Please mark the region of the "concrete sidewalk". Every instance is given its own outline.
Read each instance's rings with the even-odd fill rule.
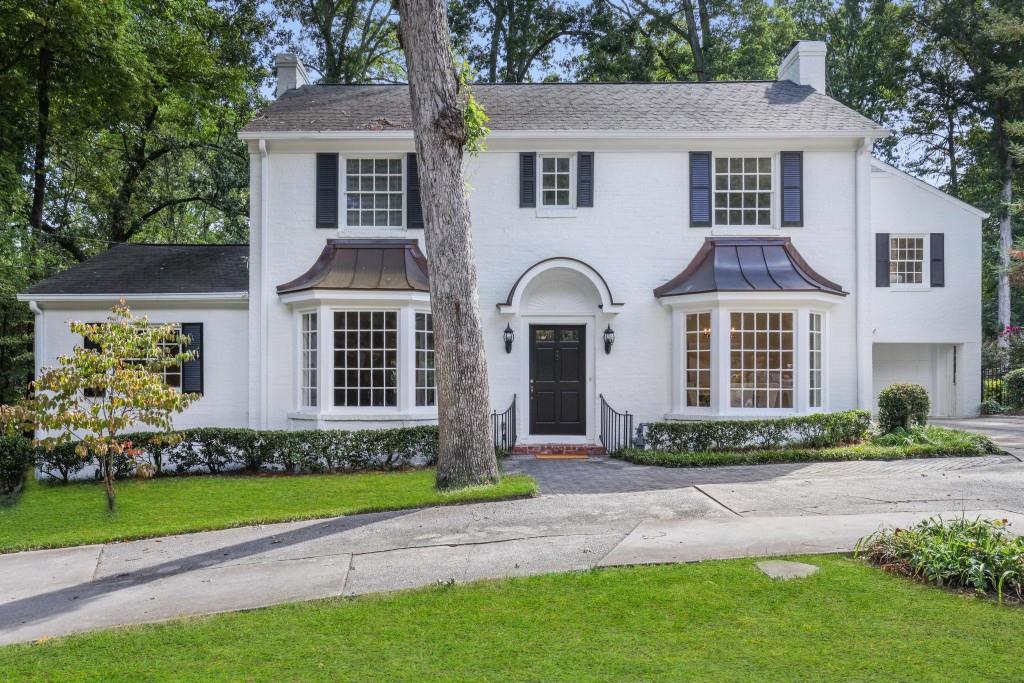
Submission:
[[[959,459],[793,466],[780,470],[735,467],[735,476],[672,490],[544,496],[536,499],[384,513],[201,533],[124,543],[14,554],[0,556],[0,644],[101,628],[330,596],[363,594],[435,584],[627,564],[687,561],[743,556],[842,551],[851,549],[860,537],[888,525],[906,525],[936,513],[1008,517],[1017,529],[1024,529],[1024,465],[1012,457],[973,459],[970,467],[951,467]]]

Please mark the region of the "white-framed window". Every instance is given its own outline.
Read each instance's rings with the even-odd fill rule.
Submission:
[[[574,207],[573,155],[563,154],[540,155],[540,181],[541,207],[551,209],[568,209]]]
[[[428,313],[416,312],[415,317],[415,378],[416,406],[436,406],[436,377],[432,320],[432,314]]]
[[[924,236],[890,236],[889,245],[889,281],[891,285],[924,285],[925,263],[926,263],[925,240]]]
[[[393,157],[345,158],[345,191],[346,225],[350,227],[378,227],[399,228],[403,227],[403,163],[401,158]]]
[[[301,327],[300,334],[301,338],[300,381],[300,398],[302,407],[310,408],[318,406],[318,370],[319,366],[318,351],[318,312],[308,312],[301,314]]]
[[[823,374],[823,341],[822,314],[811,312],[809,316],[808,338],[809,370],[809,408],[822,408]]]
[[[734,408],[755,409],[790,409],[794,407],[794,354],[794,314],[790,312],[730,312],[730,406]]]
[[[710,312],[688,313],[685,318],[685,406],[690,407],[710,407],[712,375],[711,360],[711,344],[712,336]]]
[[[714,224],[722,226],[772,226],[773,168],[773,156],[744,156],[714,157]]]
[[[397,311],[335,311],[333,316],[334,386],[334,405],[338,407],[397,407],[398,381],[398,332]]]

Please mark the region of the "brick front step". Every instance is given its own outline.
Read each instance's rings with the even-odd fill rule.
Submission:
[[[578,458],[585,458],[589,456],[606,455],[606,450],[601,444],[553,444],[542,444],[516,445],[512,451],[512,455],[555,458],[555,457]]]

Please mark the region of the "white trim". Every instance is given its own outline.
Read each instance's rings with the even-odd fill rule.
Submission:
[[[574,259],[563,257],[544,260],[535,264],[522,274],[515,284],[515,289],[511,303],[497,303],[498,312],[507,315],[518,315],[523,295],[532,280],[543,273],[555,269],[566,269],[580,274],[587,278],[595,288],[600,296],[601,302],[600,308],[602,312],[613,315],[620,312],[624,304],[614,302],[609,287],[606,282],[597,270],[585,263]]]
[[[701,131],[666,131],[643,129],[594,129],[560,130],[541,129],[533,130],[492,130],[487,138],[496,140],[551,139],[578,139],[582,138],[609,139],[691,139],[696,140],[745,138],[766,139],[829,138],[859,138],[869,137],[873,139],[888,137],[891,133],[883,127],[849,129],[767,131],[763,129],[740,129]],[[347,140],[414,140],[413,132],[409,130],[357,131],[350,130],[325,131],[241,131],[238,137],[243,140],[322,140],[326,139]]]
[[[159,301],[163,302],[184,301],[228,301],[247,302],[249,297],[246,291],[236,292],[200,293],[139,293],[135,294],[121,293],[95,294],[38,294],[20,293],[16,295],[18,301],[33,303],[58,302],[74,303],[79,302],[99,302],[118,301],[122,299],[129,301]]]
[[[280,302],[287,305],[299,305],[311,302],[321,302],[325,304],[342,305],[354,304],[361,305],[367,305],[371,304],[401,306],[413,303],[430,303],[430,292],[398,290],[345,290],[323,289],[311,289],[278,295]]]
[[[660,298],[661,305],[668,307],[703,307],[723,305],[734,306],[746,306],[750,310],[771,312],[784,305],[789,306],[804,304],[817,304],[829,307],[842,303],[847,297],[817,292],[811,292],[778,290],[780,291],[739,292],[712,292],[697,294],[684,294]]]
[[[907,179],[920,188],[955,205],[964,210],[982,219],[988,218],[990,214],[951,195],[923,180],[903,171],[876,158],[871,158],[871,165],[876,169]]]
[[[922,266],[921,275],[922,281],[918,283],[893,283],[891,271],[888,275],[890,279],[888,289],[899,292],[929,291],[931,287],[931,272],[930,235],[926,233],[918,233],[889,233],[888,246],[888,251],[891,263],[893,239],[919,239],[922,243]]]

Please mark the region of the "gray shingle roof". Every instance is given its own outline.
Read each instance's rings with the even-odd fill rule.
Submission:
[[[247,245],[185,245],[119,244],[50,278],[40,281],[26,290],[25,295],[94,294],[194,294],[240,292],[248,292],[248,258],[249,250]]]
[[[512,84],[474,84],[473,93],[486,110],[492,131],[577,130],[692,132],[728,131],[783,132],[808,131],[847,131],[857,134],[881,132],[881,127],[855,111],[811,88],[788,81],[775,82]],[[243,129],[243,134],[294,131],[313,132],[410,130],[412,124],[407,85],[309,85],[285,93]]]

